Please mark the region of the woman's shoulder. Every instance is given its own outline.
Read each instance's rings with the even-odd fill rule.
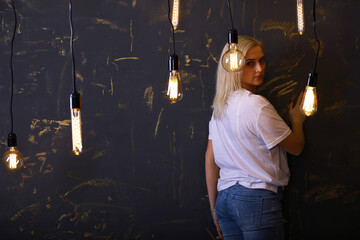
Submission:
[[[236,91],[236,96],[243,99],[244,103],[246,102],[247,105],[250,105],[254,107],[256,106],[258,107],[262,107],[267,105],[271,103],[264,97],[260,95],[252,93],[250,91],[243,89],[239,89],[241,90]]]

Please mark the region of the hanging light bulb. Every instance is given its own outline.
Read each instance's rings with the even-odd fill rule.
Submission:
[[[170,102],[170,103],[174,103],[181,100],[183,96],[182,86],[181,83],[179,71],[179,61],[178,56],[176,54],[169,56],[169,77],[167,86],[166,97]]]
[[[81,105],[81,101],[80,94],[77,92],[70,94],[70,103],[71,115],[72,135],[73,151],[75,155],[79,155],[82,151],[82,144],[81,123],[81,109],[80,111]]]
[[[304,32],[304,13],[303,0],[297,0],[297,15],[298,31],[301,36]]]
[[[173,0],[172,18],[172,23],[174,27],[174,29],[177,29],[177,27],[179,23],[179,4],[180,0]]]
[[[237,48],[238,38],[237,32],[234,28],[229,31],[228,45],[228,49],[224,54],[222,60],[222,65],[226,71],[231,72],[236,72],[241,71],[244,66],[245,62],[244,54]]]
[[[309,73],[308,78],[308,82],[304,92],[300,107],[300,109],[301,113],[307,116],[311,116],[315,114],[317,111],[317,101],[316,86],[317,74]]]
[[[17,171],[22,168],[23,164],[23,157],[21,153],[17,150],[17,142],[16,135],[13,131],[13,98],[14,86],[13,63],[13,48],[16,30],[17,24],[17,18],[14,1],[12,0],[11,2],[14,14],[14,21],[15,19],[14,27],[11,44],[10,59],[11,81],[11,94],[10,107],[11,127],[11,131],[8,135],[8,144],[9,150],[4,154],[2,158],[2,162],[4,166],[8,171],[13,172]]]
[[[9,150],[6,152],[5,153],[2,158],[2,162],[4,166],[8,171],[13,172],[17,171],[22,168],[23,164],[23,157],[21,153],[17,149],[16,135],[14,133],[10,133],[8,136],[8,144]]]

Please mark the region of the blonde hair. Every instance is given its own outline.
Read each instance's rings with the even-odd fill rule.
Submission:
[[[241,88],[241,81],[242,71],[234,73],[227,72],[222,65],[221,60],[226,51],[228,50],[229,44],[227,43],[224,47],[221,54],[217,69],[216,86],[216,90],[214,100],[212,106],[214,110],[214,117],[217,119],[221,119],[227,107],[227,101],[229,96],[235,91]],[[251,48],[257,46],[261,46],[263,49],[263,44],[259,41],[251,37],[247,36],[238,36],[238,49],[246,55],[247,51]]]

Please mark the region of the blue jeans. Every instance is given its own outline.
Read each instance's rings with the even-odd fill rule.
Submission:
[[[217,198],[215,210],[216,212],[216,217],[223,234],[224,240],[284,240],[284,220],[282,212],[282,205],[283,191],[279,188],[278,193],[263,189],[250,189],[238,184],[237,184],[229,188],[221,191],[220,191]]]

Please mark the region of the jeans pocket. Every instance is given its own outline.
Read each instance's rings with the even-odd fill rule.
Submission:
[[[237,223],[244,231],[249,230],[254,230],[258,228],[259,228],[261,219],[263,203],[263,199],[261,197],[257,197],[243,196],[233,195],[232,202],[231,207],[232,205],[232,209],[233,217],[234,219]]]

